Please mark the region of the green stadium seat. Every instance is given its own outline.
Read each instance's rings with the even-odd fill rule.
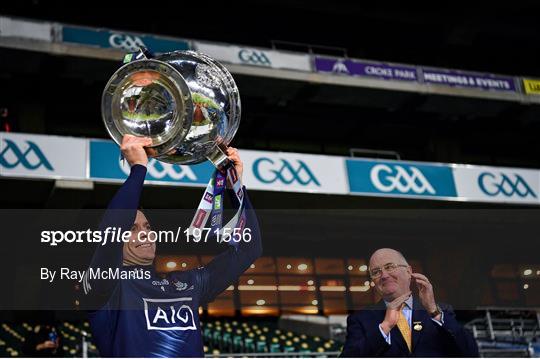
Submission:
[[[268,352],[268,348],[266,338],[265,336],[259,336],[257,341],[256,344],[256,352],[259,353],[264,353]]]
[[[248,353],[252,353],[256,352],[254,334],[250,332],[244,340],[244,352]]]
[[[212,336],[212,332],[211,328],[207,326],[203,330],[203,338],[205,342],[209,342],[210,341]]]
[[[233,347],[232,330],[229,328],[223,333],[222,338],[222,343],[221,348],[223,352],[231,352],[233,351]]]
[[[220,348],[221,340],[221,332],[216,329],[213,333],[212,335],[211,344],[213,348]]]
[[[292,352],[296,351],[295,347],[293,346],[292,341],[288,340],[287,340],[284,345],[283,350],[285,352]]]
[[[239,329],[237,329],[237,330],[233,337],[233,351],[239,353],[243,352],[244,350],[244,338],[241,330]]]
[[[281,345],[277,342],[273,342],[270,344],[269,351],[271,353],[276,353],[281,352]]]
[[[306,353],[311,351],[309,345],[306,343],[304,342],[300,344],[300,347],[299,352],[302,353]]]

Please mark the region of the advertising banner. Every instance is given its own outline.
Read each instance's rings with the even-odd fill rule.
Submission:
[[[368,159],[356,159],[334,156],[246,150],[240,150],[244,165],[243,182],[248,188],[256,190],[337,194],[360,194],[372,196],[383,196],[483,202],[525,204],[540,204],[540,171],[531,169],[508,168],[452,164],[427,163]],[[130,173],[129,163],[121,158],[119,147],[113,141],[103,140],[1,132],[0,137],[0,176],[9,177],[84,180],[103,182],[122,183]],[[195,165],[184,165],[168,164],[150,158],[147,168],[146,182],[151,184],[205,187],[216,168],[208,161]]]
[[[128,52],[137,51],[141,45],[156,53],[161,53],[179,50],[185,50],[189,49],[189,45],[187,41],[176,39],[165,38],[152,35],[138,34],[102,29],[95,29],[67,26],[63,26],[62,31],[62,41],[68,43],[72,43],[97,47],[102,48],[111,48],[123,50]]]
[[[244,182],[247,188],[265,190],[319,193],[348,194],[344,161],[342,157],[288,153],[255,151],[241,150],[241,155],[244,162]]]
[[[454,70],[432,69],[423,68],[423,80],[425,83],[457,87],[485,90],[498,91],[517,92],[516,87],[514,82],[514,78],[488,74],[476,74]]]
[[[523,86],[526,94],[533,95],[540,95],[540,80],[530,79],[523,79]]]
[[[512,168],[488,167],[457,165],[453,168],[458,196],[473,201],[497,202],[520,203],[540,204],[540,172],[536,170],[531,170]]]
[[[150,159],[147,166],[146,182],[173,185],[195,185],[206,186],[215,168],[209,161],[196,165],[174,165],[158,161],[154,159]],[[104,181],[121,182],[125,180],[130,172],[130,167],[126,160],[121,160],[120,150],[117,144],[111,141],[101,140],[90,140],[90,178],[93,180]]]
[[[36,177],[56,179],[86,179],[87,149],[87,140],[78,138],[67,137],[0,132],[0,176],[27,177]]]
[[[11,37],[35,40],[50,42],[52,41],[52,34],[53,32],[51,23],[30,21],[8,18],[10,17],[0,17],[0,37]]]
[[[384,64],[384,63],[369,62],[357,60],[320,57],[315,57],[314,63],[316,72],[340,74],[354,76],[367,77],[388,80],[411,81],[417,81],[417,72],[415,67],[409,66]]]
[[[303,55],[286,53],[277,51],[228,45],[218,45],[199,42],[195,42],[195,46],[197,50],[206,54],[216,59],[216,60],[234,64],[248,65],[281,69],[287,69],[303,71],[311,71],[310,60],[309,55]]]
[[[348,172],[349,184],[351,193],[361,193],[375,195],[409,196],[416,197],[439,197],[442,199],[452,197],[456,197],[456,191],[451,168],[449,166],[432,164],[409,163],[400,161],[383,161],[352,159],[347,159],[346,162]]]

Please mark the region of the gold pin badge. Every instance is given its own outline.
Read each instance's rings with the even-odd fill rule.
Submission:
[[[421,322],[414,322],[414,324],[413,329],[417,331],[421,331],[423,329],[423,325],[422,327]]]

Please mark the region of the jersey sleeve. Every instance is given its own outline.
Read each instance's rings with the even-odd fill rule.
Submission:
[[[107,208],[99,226],[99,230],[103,235],[108,228],[119,228],[122,232],[130,230],[134,222],[139,204],[146,172],[146,167],[142,165],[134,165],[131,169],[130,174],[110,202]],[[93,310],[97,309],[106,303],[115,288],[117,281],[111,280],[102,280],[92,279],[90,272],[98,269],[119,268],[122,264],[122,256],[123,242],[109,242],[108,240],[106,244],[99,243],[95,251],[88,269],[87,269],[83,278],[83,287],[84,291],[87,296],[87,303]]]

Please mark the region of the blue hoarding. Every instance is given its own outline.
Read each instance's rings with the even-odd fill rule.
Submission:
[[[143,46],[156,53],[161,53],[179,50],[185,50],[189,49],[189,43],[183,40],[171,39],[150,35],[128,33],[103,29],[93,29],[65,26],[62,29],[62,36],[63,42],[85,45],[103,48],[113,48],[128,51],[137,51],[139,47]]]
[[[429,165],[413,163],[386,161],[352,160],[347,159],[346,164],[349,181],[350,191],[354,193],[365,193],[410,196],[445,197],[456,197],[457,195],[451,167],[442,165]]]
[[[147,166],[146,181],[165,182],[168,184],[179,184],[187,185],[191,184],[200,185],[206,185],[215,169],[215,167],[208,161],[195,165],[175,165],[161,162],[151,158]],[[90,178],[95,179],[116,180],[120,181],[126,179],[129,173],[130,168],[126,161],[121,161],[119,148],[113,141],[97,140],[90,140]]]

